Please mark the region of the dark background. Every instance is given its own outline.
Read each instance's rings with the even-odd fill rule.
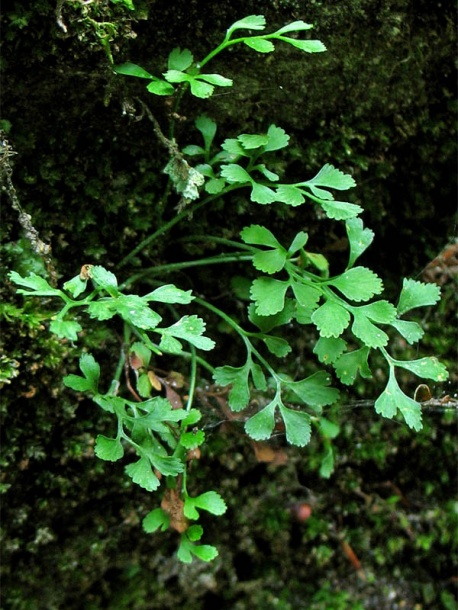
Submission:
[[[264,14],[270,31],[299,18],[315,25],[312,35],[326,44],[328,53],[306,56],[281,44],[271,57],[239,47],[216,58],[211,69],[234,79],[234,88],[205,102],[192,97],[183,103],[175,135],[180,146],[198,141],[193,119],[204,111],[218,122],[218,139],[265,130],[273,122],[291,135],[291,144],[276,160],[287,179],[294,181],[313,175],[327,161],[354,175],[358,186],[348,197],[364,208],[364,221],[377,235],[363,261],[384,278],[388,297],[394,299],[405,276],[421,279],[423,269],[456,235],[456,14],[451,2],[408,0],[238,1],[137,1],[135,13],[118,3],[100,1],[86,7],[73,0],[63,1],[60,14],[68,32],[57,26],[54,2],[5,2],[2,17],[2,124],[15,151],[13,180],[21,203],[45,241],[50,241],[60,282],[75,276],[83,263],[99,263],[115,271],[121,281],[145,266],[176,261],[203,253],[177,245],[190,229],[179,225],[163,240],[148,247],[119,272],[116,266],[138,243],[176,213],[174,200],[165,210],[160,200],[167,180],[162,172],[167,159],[147,120],[136,121],[123,114],[123,104],[137,96],[147,103],[166,134],[170,110],[164,99],[148,95],[143,81],[115,76],[89,18],[112,24],[110,47],[115,63],[131,61],[159,75],[173,46],[188,47],[200,58],[219,43],[231,22],[250,14]],[[345,409],[333,414],[342,424],[337,471],[328,482],[317,476],[323,450],[318,438],[303,451],[289,449],[287,464],[281,467],[257,463],[252,446],[237,427],[212,431],[195,480],[210,483],[226,498],[230,511],[222,518],[208,520],[205,536],[221,550],[214,564],[178,565],[173,555],[177,543],[172,533],[155,537],[142,534],[140,521],[155,501],[124,478],[123,465],[103,463],[93,457],[93,437],[111,425],[92,403],[63,388],[62,375],[76,371],[77,355],[72,346],[51,336],[37,317],[37,303],[26,305],[28,321],[2,309],[2,339],[8,366],[19,362],[18,376],[2,388],[2,608],[13,610],[203,608],[358,608],[396,608],[451,608],[456,577],[453,533],[456,529],[456,463],[453,446],[456,427],[447,411],[426,414],[424,431],[416,436],[395,422],[379,422],[371,409]],[[340,250],[342,227],[321,220],[311,209],[263,209],[238,196],[229,207],[207,210],[193,218],[193,231],[236,239],[245,223],[262,222],[287,241],[300,228],[308,231],[315,250],[325,252],[337,270],[346,254]],[[24,273],[38,266],[22,237],[16,215],[3,191],[1,212],[3,302],[23,307],[5,277],[10,268]],[[427,330],[426,354],[437,355],[455,367],[453,281],[446,281],[440,306],[423,320]],[[207,294],[224,294],[229,280],[218,270],[204,269],[170,280]],[[97,326],[83,341],[109,369],[120,346]],[[301,524],[294,518],[297,503],[310,503],[313,517]],[[237,359],[237,349],[220,339],[220,353]],[[358,397],[375,396],[375,384],[357,387]],[[348,544],[360,558],[364,574],[348,559]],[[453,385],[432,391],[452,393]]]

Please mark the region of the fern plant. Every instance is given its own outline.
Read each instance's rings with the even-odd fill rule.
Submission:
[[[440,298],[438,286],[405,279],[397,306],[377,296],[383,292],[383,281],[371,270],[358,264],[358,259],[373,241],[374,233],[363,225],[360,206],[334,197],[356,185],[354,179],[327,162],[314,177],[290,184],[268,167],[274,153],[288,146],[289,137],[282,128],[272,123],[262,134],[243,133],[216,146],[217,123],[206,115],[197,117],[195,123],[203,142],[180,148],[171,135],[167,139],[145,104],[145,110],[169,156],[164,168],[182,201],[178,213],[134,249],[119,265],[120,270],[150,242],[161,239],[175,224],[187,220],[193,212],[238,190],[244,191],[253,205],[318,206],[327,218],[344,223],[349,245],[348,261],[344,271],[334,276],[325,255],[315,252],[306,232],[300,230],[289,244],[261,223],[242,228],[239,242],[218,237],[204,236],[226,250],[214,256],[141,270],[119,284],[115,275],[100,265],[83,264],[80,274],[56,289],[37,273],[24,277],[13,271],[9,277],[26,297],[56,298],[63,306],[51,319],[49,329],[59,337],[75,342],[83,329],[79,312],[108,325],[115,316],[123,321],[125,350],[121,352],[110,387],[104,392],[100,386],[100,367],[92,354],[82,352],[80,360],[81,375],[68,375],[63,382],[74,391],[88,393],[99,407],[114,417],[113,436],[97,435],[95,454],[104,461],[122,460],[127,446],[134,450],[138,458],[126,466],[127,475],[145,490],[161,494],[161,503],[144,517],[143,527],[147,533],[172,528],[180,534],[178,559],[189,563],[194,556],[208,562],[218,554],[214,546],[200,543],[203,534],[199,510],[222,516],[227,505],[215,489],[193,496],[188,464],[198,459],[205,442],[205,428],[196,398],[200,366],[212,374],[215,385],[228,390],[228,407],[233,413],[246,410],[253,392],[266,396],[258,411],[245,418],[245,433],[256,441],[269,439],[275,429],[283,429],[288,443],[302,447],[310,441],[312,426],[325,433],[327,450],[320,473],[330,477],[335,457],[331,442],[339,428],[323,416],[323,407],[339,402],[339,390],[332,386],[332,371],[344,386],[353,384],[358,377],[371,378],[371,356],[378,351],[386,362],[388,383],[375,402],[376,413],[391,419],[399,413],[411,429],[421,429],[421,405],[402,391],[395,372],[402,368],[421,378],[442,381],[448,376],[444,366],[434,356],[406,362],[395,359],[388,348],[392,331],[400,334],[410,345],[419,341],[425,332],[417,322],[403,318],[410,310],[435,304]],[[148,80],[147,90],[157,96],[174,96],[176,111],[185,92],[202,99],[210,97],[217,87],[232,87],[232,80],[219,74],[203,72],[203,68],[220,52],[241,43],[259,53],[271,53],[279,41],[309,54],[326,50],[320,41],[299,39],[294,36],[313,27],[299,20],[269,34],[246,35],[246,31],[264,31],[266,19],[258,14],[235,22],[228,30],[222,42],[198,63],[188,49],[173,49],[168,58],[168,70],[159,77],[130,62],[114,68],[117,73]],[[247,316],[252,330],[248,330],[232,315],[191,292],[160,280],[164,273],[200,265],[226,265],[236,261],[252,265],[258,275],[251,281]],[[293,350],[285,328],[314,327],[317,337],[313,352],[323,369],[303,379],[284,372],[284,363]],[[208,338],[203,314],[207,310],[221,319],[238,336],[246,354],[239,366],[213,362],[203,354],[211,351],[217,340],[213,327]],[[170,385],[156,375],[151,364],[168,354],[190,363],[186,403]],[[131,291],[138,282],[154,282],[157,288],[141,296]],[[122,385],[122,374],[126,369],[135,375],[135,388],[131,385],[128,373]],[[170,310],[176,315],[173,323],[163,322]],[[184,305],[190,313],[177,313]]]

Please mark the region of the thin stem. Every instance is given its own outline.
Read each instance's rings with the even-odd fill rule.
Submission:
[[[180,213],[152,234],[147,237],[130,252],[127,256],[122,259],[118,265],[118,268],[122,268],[142,250],[148,246],[153,241],[171,228],[189,214],[194,212],[208,202],[206,199],[197,205]]]
[[[253,37],[247,36],[249,37],[242,37],[235,39],[231,39],[225,38],[223,42],[214,49],[201,61],[196,64],[199,70],[218,54],[228,47],[244,42],[245,39],[250,38],[260,38],[258,37]]]
[[[388,363],[390,368],[390,369],[394,369],[394,368],[396,364],[396,360],[390,356],[390,355],[386,350],[384,347],[380,346],[381,347],[377,347]]]
[[[248,337],[249,335],[256,336],[252,333],[250,333],[241,328],[232,318],[219,309],[200,298],[196,298],[195,301],[196,302],[213,312],[220,317],[232,327],[241,337],[245,344],[249,354],[254,354],[257,358],[269,372],[275,380],[277,387],[277,393],[281,385],[281,381],[280,378],[265,359],[252,344]]]
[[[304,269],[298,271],[296,265],[291,264],[291,261],[288,261],[285,266],[285,269],[290,276],[293,277],[302,283],[316,287],[316,284],[319,283],[325,285],[329,278],[324,278]]]
[[[191,409],[194,397],[196,385],[197,374],[197,370],[196,351],[194,346],[190,344],[191,357],[191,361],[190,382],[188,399],[186,409],[188,411]]]
[[[272,377],[275,381],[277,386],[277,391],[278,393],[280,386],[281,388],[281,382],[279,377],[275,371],[269,364],[265,359],[254,346],[250,343],[252,352],[256,357],[263,365],[269,372]]]
[[[214,369],[214,367],[209,364],[206,360],[196,354],[194,356],[193,354],[188,352],[182,351],[179,356],[185,359],[190,359],[194,358],[196,363],[197,364],[202,367],[206,369],[209,373],[213,375]]]
[[[226,188],[223,192],[208,197],[192,206],[188,207],[146,238],[130,252],[127,256],[122,259],[118,265],[118,269],[124,266],[142,250],[158,237],[170,230],[173,226],[185,218],[192,214],[205,205],[212,202],[231,191],[241,187],[239,185],[234,185]]]
[[[122,348],[120,354],[117,366],[107,395],[116,396],[120,385],[120,380],[123,370],[124,370],[125,358],[124,350]]]
[[[193,267],[233,262],[248,261],[252,261],[252,256],[241,253],[236,253],[232,255],[221,255],[193,261],[187,261],[176,263],[172,263],[148,268],[132,276],[119,286],[121,290],[126,288],[136,282],[148,276],[161,274]]]
[[[278,385],[279,379],[275,372],[268,363],[256,349],[252,344],[249,338],[249,335],[256,336],[255,334],[247,332],[242,328],[229,316],[219,309],[200,298],[196,298],[195,301],[208,309],[220,317],[239,334],[245,344],[249,357],[253,352],[256,356],[276,380]]]
[[[255,252],[258,250],[254,247],[249,245],[224,238],[216,236],[208,235],[191,235],[179,239],[177,242],[184,242],[182,243],[193,242],[208,241],[214,243],[225,245],[230,247],[241,248],[244,250],[251,252]]]
[[[210,52],[204,59],[197,63],[197,66],[199,70],[218,54],[222,51],[227,47],[235,43],[231,41],[224,40],[221,44]]]
[[[246,333],[232,318],[221,310],[201,298],[198,297],[193,301],[208,309],[217,315],[221,318],[239,334],[245,338]]]

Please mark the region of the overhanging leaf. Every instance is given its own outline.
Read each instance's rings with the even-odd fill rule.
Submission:
[[[338,220],[346,220],[355,217],[364,210],[358,205],[346,202],[336,201],[325,201],[323,200],[319,202],[321,206],[325,211],[328,218]]]
[[[396,319],[390,323],[408,342],[410,345],[417,342],[424,336],[424,331],[421,326],[417,323],[413,321],[408,321]]]
[[[79,363],[80,368],[84,375],[88,380],[91,384],[93,388],[97,389],[98,384],[100,376],[100,366],[92,355],[87,353],[83,353],[80,358]]]
[[[292,255],[304,247],[308,240],[308,233],[301,231],[299,231],[294,238],[288,250],[288,254],[291,256]]]
[[[156,301],[165,303],[180,304],[189,304],[194,298],[192,295],[191,290],[185,291],[178,288],[172,284],[167,284],[160,287],[142,297],[145,301]]]
[[[256,312],[254,303],[250,304],[249,309],[249,319],[254,324],[264,333],[268,333],[275,327],[288,324],[294,316],[295,312],[295,303],[293,299],[285,298],[285,305],[282,311],[276,314],[269,316],[259,316]]]
[[[184,515],[189,519],[197,520],[199,517],[199,512],[195,509],[201,509],[218,516],[223,514],[226,512],[227,508],[226,504],[221,496],[216,491],[209,491],[204,493],[203,493],[196,497],[186,496],[184,503]]]
[[[167,353],[174,354],[180,354],[183,348],[182,343],[175,338],[171,336],[166,334],[162,334],[161,339],[159,345],[159,350]]]
[[[110,319],[116,315],[116,310],[113,301],[115,299],[108,299],[104,300],[93,301],[88,304],[87,310],[91,318],[94,318],[102,321]]]
[[[149,330],[156,328],[156,327],[162,319],[160,315],[148,307],[147,301],[135,294],[129,295],[121,295],[111,301],[111,308],[115,310],[124,320],[142,329]]]
[[[260,251],[255,254],[253,258],[253,264],[256,269],[264,273],[273,274],[283,269],[287,259],[287,254],[284,250],[275,249],[277,250]]]
[[[446,367],[436,357],[426,357],[417,360],[407,361],[394,360],[395,366],[404,368],[422,378],[431,379],[441,382],[445,381],[448,377],[448,373]]]
[[[287,290],[289,286],[289,282],[277,280],[272,278],[261,277],[254,280],[250,291],[252,299],[256,302],[256,313],[259,315],[273,315],[279,313],[284,308],[285,296]]]
[[[237,158],[241,156],[245,156],[246,158],[250,154],[246,151],[238,140],[233,138],[227,138],[223,143],[221,147],[227,154]]]
[[[261,30],[265,29],[266,21],[264,15],[251,15],[237,21],[231,25],[227,32],[226,38],[230,38],[232,32],[238,29],[244,29]]]
[[[237,412],[242,410],[247,407],[250,396],[248,380],[250,365],[250,360],[242,367],[233,367],[229,366],[217,367],[213,374],[213,378],[216,384],[223,386],[232,385],[229,395],[229,405],[232,411]]]
[[[271,41],[260,38],[247,38],[243,40],[244,44],[258,52],[263,53],[269,53],[274,51],[275,47]]]
[[[420,404],[403,393],[398,384],[395,375],[393,367],[390,367],[389,381],[384,391],[375,402],[375,411],[383,416],[391,419],[394,417],[398,409],[409,427],[417,431],[421,430],[422,424],[421,408]]]
[[[126,62],[126,63],[113,67],[113,71],[118,74],[126,75],[141,78],[147,79],[154,78],[151,74],[139,66],[130,62]]]
[[[320,476],[324,478],[329,478],[334,470],[334,455],[333,446],[329,445],[326,450],[322,458],[322,459],[319,471]]]
[[[252,190],[250,196],[251,201],[261,204],[268,204],[272,203],[277,200],[275,191],[268,187],[264,185],[254,182],[252,182]]]
[[[368,317],[373,321],[378,323],[387,324],[392,323],[396,317],[396,308],[392,304],[385,300],[381,300],[369,304],[353,308],[353,311],[357,311]]]
[[[364,314],[355,307],[353,310],[354,321],[352,325],[352,330],[353,334],[369,347],[374,348],[378,348],[387,345],[389,338],[387,334],[378,327],[373,324]]]
[[[50,325],[50,331],[57,335],[58,337],[62,338],[66,338],[72,341],[78,341],[78,333],[82,331],[82,326],[78,322],[74,321],[69,321],[63,320],[58,318],[58,319],[52,321]]]
[[[250,366],[251,375],[255,388],[261,391],[265,391],[267,389],[267,385],[266,378],[263,371],[261,366],[255,363],[250,360],[251,365]]]
[[[153,473],[150,462],[146,458],[142,457],[136,462],[128,465],[125,469],[126,472],[132,479],[137,484],[148,491],[154,491],[160,486],[160,482],[156,475]]]
[[[170,517],[164,510],[160,508],[156,508],[148,513],[144,518],[142,522],[143,530],[147,533],[153,533],[159,529],[162,531],[166,531],[170,524]]]
[[[146,373],[141,373],[137,379],[136,388],[138,393],[142,398],[146,398],[150,397],[152,388],[152,384],[150,376]],[[157,381],[157,388],[155,385],[155,389],[159,391],[161,390],[161,385],[159,381]]]
[[[292,349],[288,342],[284,339],[280,337],[274,336],[264,336],[262,339],[270,352],[278,357],[284,357],[293,350]]]
[[[273,124],[272,123],[269,127],[267,132],[268,140],[264,147],[264,152],[268,152],[278,150],[287,146],[291,137],[286,133],[284,129]]]
[[[98,435],[96,439],[95,453],[100,459],[108,461],[116,461],[124,456],[124,451],[121,443],[118,438],[109,438],[103,435]]]
[[[213,85],[223,87],[227,87],[232,86],[233,82],[232,80],[223,76],[219,74],[199,74],[196,78],[204,81]]]
[[[224,188],[226,184],[225,180],[223,179],[214,178],[209,180],[205,183],[205,191],[209,193],[210,194],[217,194],[221,192]]]
[[[258,171],[264,176],[271,182],[275,182],[279,180],[279,175],[266,168],[267,167],[263,164],[259,164],[254,168]]]
[[[190,316],[184,316],[177,322],[163,331],[169,335],[186,340],[187,341],[199,349],[206,350],[212,350],[216,343],[211,339],[202,335],[205,331],[206,326],[204,321],[196,315],[192,315]]]
[[[184,533],[177,551],[177,557],[179,561],[183,563],[188,564],[192,563],[192,555],[191,550],[194,545],[185,537]]]
[[[293,382],[289,381],[282,381],[283,386],[293,392],[300,401],[313,407],[320,407],[334,403],[339,398],[339,391],[329,386],[331,382],[331,377],[323,371],[320,371],[302,380]]]
[[[191,543],[189,547],[185,549],[183,539],[177,552],[177,556],[179,560],[185,563],[190,563],[192,560],[192,554],[202,561],[209,562],[218,556],[218,550],[212,545],[195,545]]]
[[[310,416],[308,414],[285,407],[282,403],[279,407],[283,420],[285,424],[286,438],[289,443],[296,446],[303,447],[310,442],[311,430]]]
[[[354,301],[366,301],[383,291],[383,284],[380,278],[372,271],[364,267],[355,267],[346,271],[341,275],[327,282],[337,288],[348,298]]]
[[[214,91],[214,86],[210,84],[195,79],[190,81],[191,93],[196,97],[203,99],[210,98]]]
[[[193,431],[182,433],[180,437],[180,444],[188,450],[197,448],[202,445],[205,440],[205,433],[201,430],[193,430]]]
[[[244,168],[237,164],[227,164],[221,166],[221,174],[230,184],[238,183],[242,184],[251,183],[252,181],[251,177],[248,173]]]
[[[201,115],[196,119],[195,124],[197,128],[201,133],[203,137],[205,145],[205,149],[209,150],[216,134],[217,128],[216,122],[211,119],[205,115]]]
[[[17,285],[28,288],[30,290],[23,290],[21,289],[17,290],[18,293],[28,295],[33,294],[37,296],[59,296],[64,293],[59,290],[51,287],[47,281],[43,278],[34,273],[25,278],[15,271],[11,271],[8,275],[11,281]]]
[[[168,60],[168,70],[174,70],[183,71],[190,67],[193,62],[193,55],[189,49],[184,49],[182,50],[178,47],[172,50],[169,55]]]
[[[339,190],[346,190],[355,187],[356,183],[352,176],[341,171],[330,164],[325,164],[321,169],[316,176],[304,184],[309,185],[310,184],[332,188]]]
[[[300,20],[293,22],[281,28],[274,33],[277,34],[284,34],[288,32],[295,31],[301,31],[308,30],[313,28],[313,25],[305,23],[304,21]]]
[[[344,307],[335,301],[331,300],[327,301],[312,313],[312,320],[323,337],[339,337],[347,327],[350,321],[350,314]]]
[[[253,134],[255,135],[247,134],[240,134],[237,139],[242,145],[244,149],[249,150],[255,149],[259,148],[263,146],[267,143],[269,139],[267,134]]]
[[[440,298],[440,288],[436,284],[430,283],[428,284],[410,279],[404,279],[403,286],[400,296],[399,303],[397,308],[399,315],[400,315],[414,308],[425,306],[430,306],[436,304]]]
[[[287,43],[305,52],[312,53],[323,52],[327,50],[325,45],[321,41],[317,40],[299,40],[284,36],[279,37],[282,41]]]
[[[243,241],[248,244],[261,245],[269,246],[273,248],[283,248],[279,242],[272,233],[272,232],[265,227],[258,225],[250,225],[249,227],[245,227],[240,234]]]
[[[96,284],[102,288],[112,296],[119,295],[117,278],[114,274],[103,267],[98,265],[91,266],[91,268],[89,273],[91,278]]]
[[[307,307],[313,310],[316,306],[320,299],[322,295],[321,290],[312,286],[305,284],[297,282],[293,282],[291,286],[298,303],[303,307]]]
[[[346,348],[346,343],[342,338],[326,337],[320,336],[312,352],[318,356],[319,361],[325,364],[329,364],[335,362],[342,354]]]
[[[191,82],[195,77],[180,70],[174,69],[168,69],[163,75],[165,79],[169,82],[174,83]]]
[[[171,456],[165,455],[161,455],[155,452],[151,452],[149,456],[151,462],[156,470],[163,474],[165,476],[176,476],[181,473],[184,469],[184,465],[182,461],[178,458]]]
[[[91,354],[82,354],[79,362],[80,368],[84,375],[84,377],[72,374],[64,377],[63,382],[66,386],[77,391],[90,391],[97,395],[98,391],[98,385],[100,373],[100,367]]]
[[[166,96],[172,95],[176,92],[173,86],[167,82],[156,78],[150,82],[147,86],[147,90],[155,95]]]
[[[338,425],[324,417],[320,417],[320,430],[323,436],[330,439],[333,439],[337,437],[340,431],[340,429]]]
[[[197,409],[192,409],[186,412],[186,417],[182,420],[182,424],[184,427],[191,426],[195,424],[200,421],[202,417],[202,413]]]
[[[321,274],[327,277],[329,275],[328,270],[329,272],[329,263],[327,259],[320,253],[313,253],[306,250],[305,255],[308,262],[309,262],[321,272]]]
[[[362,378],[371,378],[372,374],[367,362],[370,349],[367,347],[363,347],[359,349],[349,352],[343,354],[333,362],[337,377],[346,385],[352,385],[354,382],[359,371]]]
[[[143,421],[151,430],[158,430],[162,429],[157,426],[165,421],[170,422],[177,422],[182,420],[187,416],[187,412],[182,409],[174,409],[169,401],[163,397],[157,396],[139,404],[143,410],[148,414],[142,418],[138,417],[135,419],[138,421]],[[138,406],[138,403],[133,403],[132,406]]]
[[[278,403],[275,399],[260,411],[245,422],[245,430],[248,435],[255,440],[265,440],[270,438],[275,425],[275,410]]]
[[[74,299],[75,299],[87,290],[87,279],[83,279],[78,275],[66,282],[65,282],[63,286],[64,290],[70,293]]]
[[[363,228],[363,223],[361,219],[356,217],[353,217],[346,220],[346,228],[347,234],[350,244],[350,253],[348,267],[352,267],[357,258],[367,249],[374,239],[374,232],[367,228]]]
[[[300,189],[294,186],[282,185],[277,188],[276,192],[277,200],[286,204],[295,207],[300,205],[305,202],[305,197]]]

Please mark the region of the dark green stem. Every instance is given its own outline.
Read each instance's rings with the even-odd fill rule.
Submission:
[[[192,206],[188,207],[146,238],[130,252],[127,256],[122,259],[118,265],[118,268],[122,268],[134,257],[142,250],[145,248],[158,237],[170,230],[173,226],[185,218],[190,216],[203,206],[216,200],[227,193],[240,187],[239,185],[235,185],[226,188],[223,192],[216,195],[210,196]]]

